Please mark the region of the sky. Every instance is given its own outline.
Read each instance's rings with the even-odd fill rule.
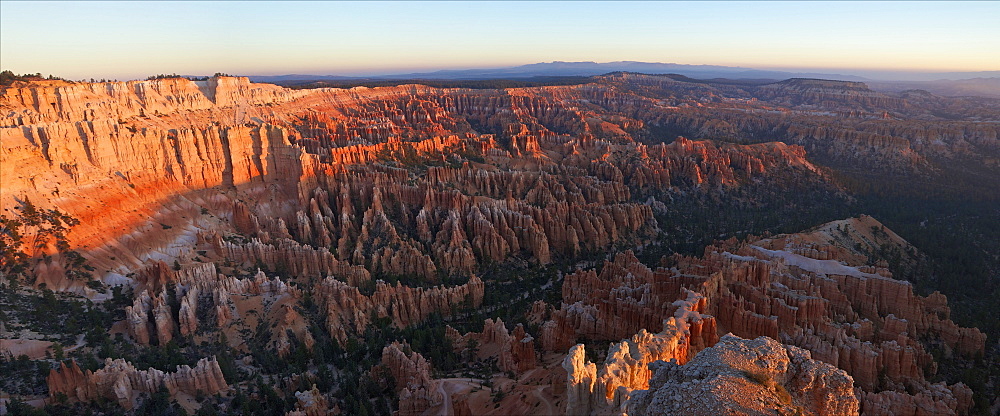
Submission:
[[[156,74],[209,75],[216,72],[244,75],[321,74],[360,76],[446,69],[491,68],[554,61],[634,61],[737,66],[761,69],[874,69],[939,72],[1000,70],[1000,2],[817,2],[721,2],[602,2],[598,1],[512,2],[354,2],[184,1],[41,2],[0,0],[0,67],[19,73],[44,73],[71,79],[101,78],[134,79]]]

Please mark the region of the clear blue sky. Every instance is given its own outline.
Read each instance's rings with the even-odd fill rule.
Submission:
[[[485,68],[551,61],[637,61],[727,65],[760,68],[852,68],[948,71],[1000,70],[1000,2],[452,2],[38,2],[0,1],[0,66],[21,73],[49,73],[69,78],[139,78],[158,73],[201,74],[220,72],[239,74],[276,74],[301,73],[356,75],[450,68]]]

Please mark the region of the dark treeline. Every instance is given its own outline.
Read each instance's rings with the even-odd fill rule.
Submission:
[[[62,78],[51,75],[44,77],[41,73],[29,74],[21,74],[19,75],[9,70],[0,71],[0,86],[8,86],[17,81],[29,81],[52,80],[65,80]]]

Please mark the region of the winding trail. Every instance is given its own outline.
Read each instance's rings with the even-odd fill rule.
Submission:
[[[450,378],[446,379],[438,379],[437,388],[438,393],[442,395],[442,404],[427,410],[422,414],[436,416],[449,416],[455,414],[452,405],[452,395],[467,392],[473,388],[473,383],[481,383],[483,380],[468,378]]]

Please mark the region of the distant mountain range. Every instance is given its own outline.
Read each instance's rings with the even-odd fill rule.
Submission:
[[[990,78],[978,78],[954,80],[922,81],[877,81],[867,82],[870,88],[884,92],[898,92],[917,89],[924,90],[940,96],[978,96],[992,98],[1000,98],[1000,76]]]
[[[912,72],[865,70],[853,70],[848,73],[801,72],[765,70],[749,68],[712,65],[691,65],[671,63],[659,63],[624,61],[602,63],[590,62],[566,62],[556,61],[501,68],[454,70],[443,70],[430,72],[377,75],[361,77],[298,74],[266,76],[249,76],[255,82],[281,83],[293,81],[405,79],[415,79],[438,80],[444,79],[463,80],[473,80],[507,78],[522,78],[552,76],[590,76],[619,71],[655,74],[673,73],[699,79],[723,78],[735,79],[781,80],[791,78],[815,78],[850,81],[911,81],[961,80],[977,78],[1000,78],[1000,71],[920,73]]]

